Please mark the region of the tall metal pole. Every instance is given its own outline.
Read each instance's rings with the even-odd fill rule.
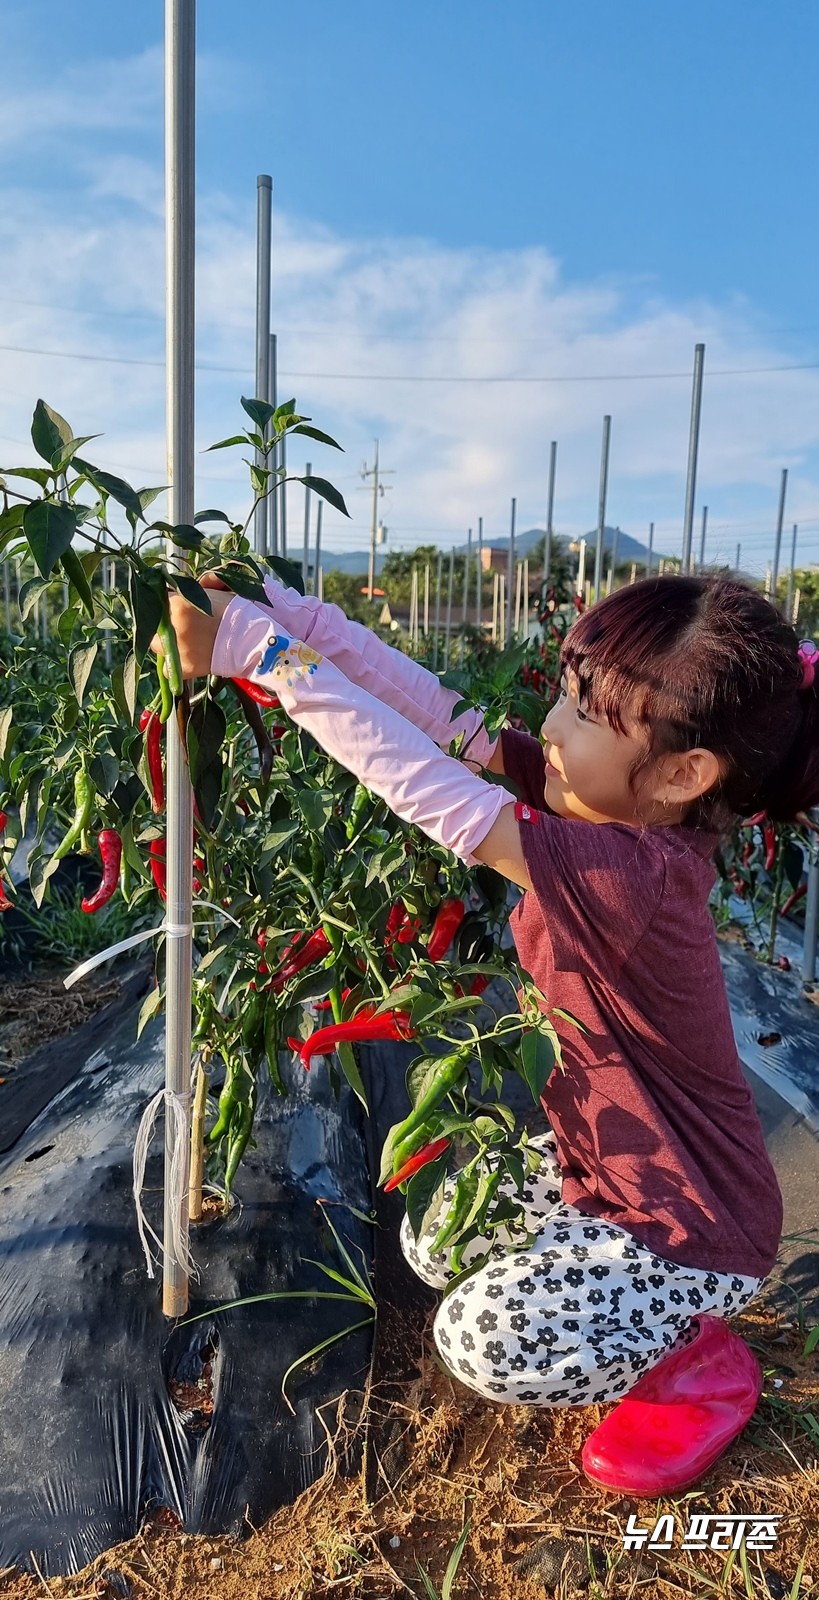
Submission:
[[[793,527],[790,560],[787,583],[785,614],[787,620],[792,622],[794,579],[798,525],[794,523]]]
[[[483,517],[478,518],[478,541],[476,587],[476,626],[479,632],[482,628],[482,598],[483,576],[482,556],[483,552]]]
[[[433,655],[433,671],[437,673],[438,665],[439,643],[440,634],[442,593],[442,574],[443,554],[439,547],[437,559],[435,624]]]
[[[691,414],[683,537],[682,574],[690,573],[693,523],[700,424],[705,344],[697,344],[695,348]]]
[[[651,574],[655,524],[652,521],[650,524],[646,566],[646,577],[650,576]]]
[[[708,506],[704,504],[702,512],[702,522],[698,570],[701,574],[705,565],[705,557],[708,511]]]
[[[493,577],[493,588],[492,619],[491,636],[493,644],[497,644],[498,634],[499,585],[500,581],[500,576],[498,572],[494,570]]]
[[[788,468],[782,470],[775,543],[771,579],[771,597],[776,600],[777,587],[781,548],[785,503],[788,475]]]
[[[165,0],[166,369],[168,517],[171,524],[192,524],[194,512],[195,191],[195,0]],[[183,1256],[188,1247],[188,1212],[191,1040],[193,795],[175,716],[167,723],[167,759],[166,1048],[163,1313],[170,1319],[183,1315],[188,1307],[188,1279]],[[169,541],[168,557],[181,563],[185,556]]]
[[[423,631],[425,641],[429,633],[430,582],[430,565],[428,561],[425,565],[424,574]]]
[[[455,552],[453,547],[450,553],[448,581],[447,609],[446,616],[445,639],[445,671],[449,668],[451,632],[454,571],[454,562]]]
[[[262,174],[257,177],[257,266],[256,289],[256,397],[263,400],[268,399],[270,380],[270,306],[272,180],[269,175]],[[257,554],[267,554],[268,501],[266,497],[259,503],[254,518],[254,548]],[[256,450],[256,463],[261,467],[264,463],[263,452]]]
[[[280,497],[278,480],[274,479],[274,486],[268,501],[268,554],[279,555],[279,501]],[[278,403],[277,398],[277,336],[271,333],[269,341],[269,385],[268,394],[269,402],[275,409]],[[270,464],[274,470],[279,466],[279,446],[271,454]],[[287,553],[282,549],[282,554]]]
[[[735,572],[739,574],[741,563],[741,543],[738,542],[736,548],[735,568]]]
[[[303,535],[303,555],[302,574],[305,596],[308,591],[309,556],[310,518],[310,488],[305,484],[304,528]],[[305,470],[305,477],[311,476],[311,464],[307,462]]]
[[[287,558],[287,501],[286,478],[286,456],[287,438],[286,433],[281,439],[278,452],[279,458],[279,466],[284,470],[280,483],[279,525],[280,531],[281,553],[283,558]]]
[[[550,458],[547,506],[547,523],[544,558],[544,582],[548,583],[550,575],[553,535],[553,513],[556,467],[557,441],[552,441],[550,447]]]
[[[460,662],[464,665],[465,653],[466,631],[468,617],[468,596],[472,542],[472,529],[471,526],[468,530],[467,549],[463,577],[463,599]]]
[[[378,523],[377,510],[379,479],[379,441],[375,440],[375,461],[373,471],[373,498],[371,536],[369,560],[368,589],[368,600],[372,602],[373,595],[375,564],[375,555]]]
[[[515,566],[515,536],[516,500],[513,496],[511,503],[510,534],[507,575],[506,618],[506,624],[504,632],[505,639],[511,640],[512,633],[513,577]]]
[[[594,576],[594,597],[595,601],[599,598],[602,580],[606,506],[611,422],[611,416],[605,415],[603,421],[603,428],[598,509],[597,537]]]
[[[319,579],[321,571],[321,543],[323,508],[323,501],[319,496],[317,506],[316,531],[316,537],[314,563],[313,595],[319,596]]]

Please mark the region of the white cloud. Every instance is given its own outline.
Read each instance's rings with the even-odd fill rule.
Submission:
[[[557,527],[578,533],[595,523],[602,415],[613,415],[608,518],[639,537],[654,519],[661,549],[678,547],[682,514],[694,343],[707,344],[698,502],[710,504],[711,550],[731,550],[739,537],[761,567],[772,535],[781,466],[791,468],[788,518],[804,525],[804,547],[819,555],[819,371],[750,372],[744,377],[716,377],[717,370],[793,366],[800,355],[778,344],[749,304],[671,304],[652,283],[568,281],[549,250],[453,249],[425,239],[344,239],[312,220],[275,214],[273,316],[283,373],[279,387],[347,447],[343,457],[312,448],[313,467],[336,480],[348,499],[355,528],[328,512],[324,533],[329,548],[359,548],[365,542],[370,502],[356,473],[378,436],[383,466],[396,469],[382,512],[396,544],[461,541],[482,514],[487,538],[507,533],[510,497],[516,495],[519,529],[544,521],[549,440],[558,439]],[[121,149],[116,130],[145,129],[162,117],[155,51],[119,65],[93,103],[81,76],[68,74],[45,93],[24,92],[0,113],[0,137],[16,142],[26,126],[63,154],[53,185],[25,187],[20,178],[0,191],[0,246],[4,263],[0,319],[0,345],[127,358],[122,366],[2,350],[0,436],[24,442],[33,401],[42,393],[82,431],[105,430],[96,458],[139,483],[163,481],[164,408],[162,172],[130,145]],[[252,388],[255,292],[255,191],[239,200],[209,190],[205,173],[198,200],[198,438],[201,446],[235,429],[239,394]],[[199,504],[245,505],[241,469],[227,453],[200,458]],[[452,374],[478,380],[511,377],[586,380],[449,383]],[[300,533],[302,512],[294,491],[289,524]],[[294,449],[290,468],[304,468]]]

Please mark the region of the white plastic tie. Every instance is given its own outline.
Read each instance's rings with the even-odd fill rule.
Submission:
[[[141,1119],[135,1142],[133,1162],[133,1192],[139,1233],[146,1260],[148,1276],[153,1279],[156,1267],[166,1250],[144,1213],[142,1199],[148,1153],[159,1111],[163,1104],[170,1119],[171,1156],[166,1211],[172,1217],[171,1232],[167,1256],[178,1264],[188,1277],[198,1281],[200,1276],[182,1220],[186,1210],[188,1178],[188,1145],[191,1095],[190,1090],[178,1093],[162,1088],[150,1101]],[[159,1253],[157,1258],[152,1252],[148,1236],[154,1241]]]
[[[165,921],[157,927],[142,931],[116,943],[97,953],[76,967],[63,979],[64,987],[68,989],[87,975],[98,966],[127,950],[160,934],[165,934],[167,938],[180,939],[193,935],[194,923],[172,923]],[[241,924],[222,907],[203,900],[197,900],[194,904],[194,909],[201,907],[213,910],[240,928]]]

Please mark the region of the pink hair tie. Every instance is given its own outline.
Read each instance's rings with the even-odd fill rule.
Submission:
[[[798,655],[802,668],[802,676],[801,689],[805,690],[813,686],[815,677],[817,662],[819,662],[819,650],[811,640],[805,640],[799,644]]]

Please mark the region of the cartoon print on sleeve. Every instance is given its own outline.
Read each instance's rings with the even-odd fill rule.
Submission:
[[[290,639],[281,633],[274,633],[269,639],[255,671],[256,676],[269,675],[284,680],[290,688],[296,680],[311,676],[324,658],[301,641]]]

